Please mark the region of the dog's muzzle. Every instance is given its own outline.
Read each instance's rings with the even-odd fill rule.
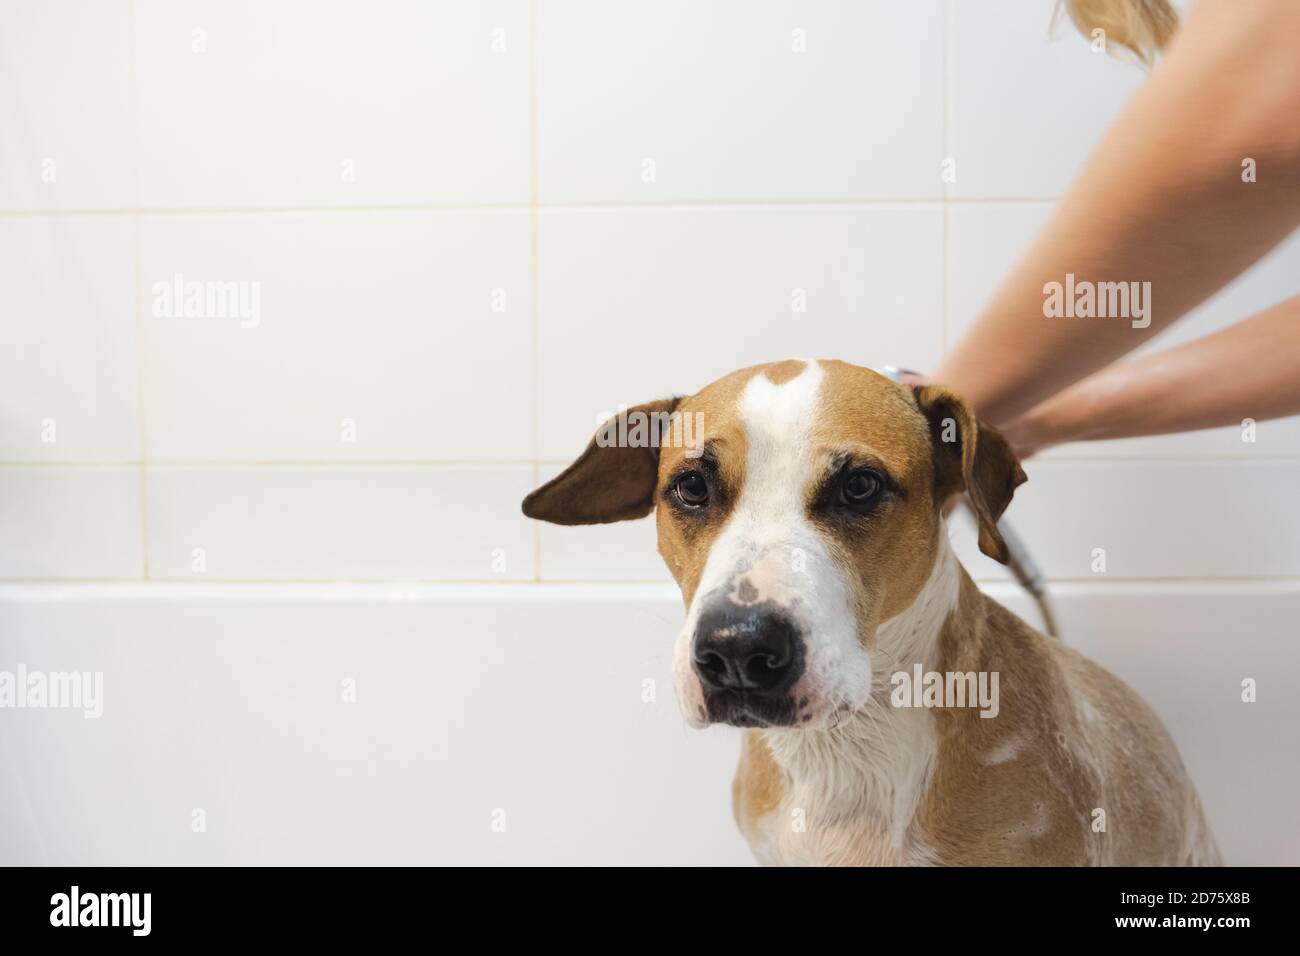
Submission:
[[[799,705],[789,693],[804,672],[805,642],[794,622],[781,610],[768,605],[741,606],[724,600],[711,606],[700,616],[692,642],[692,669],[702,683],[708,720],[745,727],[788,726],[796,723]]]

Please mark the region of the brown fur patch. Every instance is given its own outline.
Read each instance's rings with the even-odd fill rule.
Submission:
[[[748,381],[767,367],[755,366],[734,372],[680,402],[677,410],[684,415],[701,415],[701,441],[717,449],[724,495],[710,506],[708,517],[701,521],[683,522],[659,500],[656,513],[659,552],[682,591],[684,603],[689,607],[711,548],[744,484],[747,443],[739,412],[739,400]],[[659,464],[658,488],[661,493],[671,475],[688,466],[687,448],[667,448],[662,451]]]
[[[765,377],[775,385],[782,385],[796,378],[806,370],[807,364],[804,360],[791,359],[763,366],[762,371]]]
[[[739,827],[744,831],[778,807],[784,794],[783,773],[773,758],[766,742],[760,732],[748,730],[742,734],[742,750],[739,766],[733,782],[733,814]]]
[[[843,450],[877,458],[893,480],[905,490],[907,499],[893,503],[882,517],[881,526],[858,537],[841,536],[833,542],[832,551],[840,560],[860,600],[872,605],[861,608],[859,624],[864,634],[874,632],[874,623],[891,617],[909,607],[924,585],[932,567],[940,524],[940,503],[935,494],[927,423],[913,403],[909,390],[872,371],[838,361],[822,361],[826,374],[812,442],[824,455]]]
[[[963,570],[959,602],[941,634],[938,658],[931,666],[941,672],[998,671],[1000,706],[996,718],[981,718],[976,709],[934,709],[939,748],[926,800],[917,812],[915,827],[943,865],[1185,865],[1208,839],[1209,857],[1217,856],[1192,785],[1184,771],[1175,746],[1157,717],[1130,688],[1082,655],[1043,636],[982,593]],[[1105,811],[1105,832],[1093,831],[1097,810]]]

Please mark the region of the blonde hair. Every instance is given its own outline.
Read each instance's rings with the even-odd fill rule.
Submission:
[[[1178,18],[1168,0],[1062,0],[1057,12],[1063,7],[1078,30],[1090,39],[1096,29],[1104,30],[1104,40],[1108,47],[1113,43],[1130,51],[1139,61],[1148,66],[1153,63],[1156,53],[1165,47],[1177,28]]]

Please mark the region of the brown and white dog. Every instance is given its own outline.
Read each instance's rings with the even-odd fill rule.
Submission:
[[[1084,657],[1039,633],[980,592],[950,551],[941,511],[948,497],[965,490],[977,519],[981,551],[1006,561],[996,522],[1025,476],[1002,436],[979,423],[959,395],[939,386],[902,387],[873,372],[837,361],[793,360],[737,371],[692,396],[637,406],[604,428],[575,464],[524,500],[527,516],[562,524],[605,523],[657,514],[659,548],[682,592],[689,613],[675,647],[674,678],[685,717],[694,727],[719,722],[747,728],[732,797],[736,819],[760,862],[886,865],[1190,865],[1220,861],[1195,790],[1160,720],[1127,685]],[[902,674],[949,674],[947,698],[937,689],[931,706],[897,706]],[[951,690],[975,686],[974,677],[996,675],[997,705],[982,710],[954,704]],[[693,442],[667,441],[639,420],[648,417],[702,424]]]

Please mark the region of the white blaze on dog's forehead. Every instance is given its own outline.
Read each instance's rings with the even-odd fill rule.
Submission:
[[[735,513],[720,548],[714,548],[722,560],[716,571],[731,577],[731,600],[744,606],[770,601],[789,605],[796,583],[790,579],[791,551],[805,524],[802,512],[803,490],[810,478],[811,463],[808,445],[824,371],[816,361],[805,361],[798,375],[777,385],[764,372],[751,377],[739,399],[739,411],[747,446],[745,481]]]
[[[808,466],[806,452],[820,388],[825,374],[819,363],[808,360],[798,375],[778,385],[764,374],[755,375],[747,384],[740,399],[740,411],[748,445],[748,464],[759,470],[747,476],[747,484],[757,488],[772,484],[776,478],[804,471]]]

